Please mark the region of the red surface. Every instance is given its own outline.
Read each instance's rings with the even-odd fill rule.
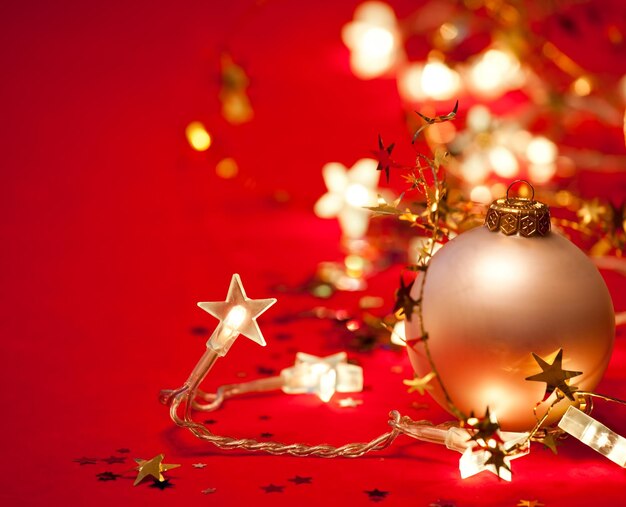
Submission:
[[[310,204],[324,191],[319,167],[334,159],[349,165],[372,149],[378,131],[388,140],[406,138],[394,80],[359,81],[351,75],[339,34],[357,2],[273,2],[249,14],[247,2],[188,2],[173,9],[171,2],[30,2],[2,6],[2,142],[1,255],[3,299],[0,320],[4,363],[0,371],[3,400],[0,501],[4,505],[180,505],[206,502],[215,505],[368,505],[364,490],[389,490],[385,504],[427,506],[439,498],[453,499],[458,507],[515,505],[521,499],[540,499],[546,506],[621,505],[626,491],[625,471],[575,441],[567,441],[557,457],[537,447],[529,457],[514,461],[514,483],[501,483],[489,473],[461,482],[457,469],[458,454],[402,437],[387,451],[356,460],[303,459],[218,451],[174,427],[156,397],[160,388],[180,386],[203,351],[205,338],[190,334],[192,326],[214,327],[214,320],[195,306],[196,301],[224,298],[232,271],[240,273],[250,297],[272,297],[270,286],[278,281],[294,283],[311,275],[319,261],[339,258],[337,224],[313,217]],[[418,412],[409,406],[417,397],[407,394],[400,380],[411,375],[406,357],[388,350],[360,356],[369,390],[359,396],[365,403],[356,409],[343,409],[308,396],[269,395],[233,401],[214,416],[216,433],[253,437],[269,431],[277,440],[334,443],[367,440],[386,431],[387,412],[394,408],[416,419],[446,420],[446,415],[430,402],[430,410]],[[256,379],[258,365],[279,370],[292,362],[295,349],[329,355],[343,346],[329,337],[327,324],[307,320],[280,327],[271,318],[320,304],[310,297],[278,295],[281,301],[259,320],[270,345],[263,350],[242,339],[212,373],[207,388],[235,380],[238,371]],[[233,55],[250,72],[254,122],[233,128],[218,118],[217,54],[229,33]],[[168,474],[176,486],[163,492],[125,480],[97,482],[96,472],[128,470],[128,464],[77,465],[73,460],[82,456],[107,457],[126,446],[131,456],[148,458],[165,451],[166,461],[184,465]],[[614,357],[599,391],[626,398],[626,342],[618,336]],[[184,126],[192,119],[204,120],[216,134],[215,148],[204,155],[191,154],[183,138]],[[217,180],[212,167],[221,154],[236,156],[241,170],[234,181]],[[368,294],[382,295],[390,305],[398,274],[394,271],[373,279]],[[600,405],[596,416],[626,436],[624,409]],[[617,310],[626,310],[623,277],[608,276]],[[277,189],[287,189],[293,199],[283,207],[271,203],[270,194]],[[356,307],[357,297],[345,293],[327,303],[333,307]],[[313,477],[313,484],[296,486],[286,480],[296,474]],[[283,493],[267,494],[260,487],[272,483],[287,486]],[[218,491],[206,499],[199,491],[214,486]],[[275,340],[278,332],[292,333],[291,341]],[[587,178],[602,192],[604,178]],[[190,466],[199,461],[208,463],[201,471]],[[612,180],[613,192],[625,182]],[[390,370],[403,365],[402,375]]]

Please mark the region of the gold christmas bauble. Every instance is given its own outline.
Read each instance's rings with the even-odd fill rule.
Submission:
[[[545,397],[546,383],[524,380],[542,371],[532,355],[533,352],[551,364],[559,350],[563,349],[562,369],[584,372],[569,382],[582,390],[592,390],[599,382],[610,360],[615,330],[614,310],[608,290],[596,267],[581,250],[560,234],[551,231],[548,207],[533,200],[506,197],[492,203],[485,225],[460,235],[441,248],[431,260],[428,270],[416,280],[411,293],[413,299],[423,296],[422,316],[432,359],[453,403],[466,414],[483,415],[487,407],[495,414],[503,429],[513,431],[529,430],[536,422],[532,409]],[[406,323],[406,335],[410,360],[417,375],[423,376],[432,371],[422,343],[419,316],[417,310]],[[434,378],[431,394],[442,407],[448,409],[445,396]],[[566,399],[556,406],[546,424],[557,420],[571,402]],[[542,414],[556,394],[552,395],[536,409]]]

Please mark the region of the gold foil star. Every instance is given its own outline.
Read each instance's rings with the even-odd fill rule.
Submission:
[[[486,441],[498,434],[500,427],[494,414],[491,413],[489,407],[487,407],[483,418],[475,417],[473,411],[470,415],[466,422],[471,429],[475,430],[470,439],[476,441]]]
[[[545,505],[536,500],[520,500],[520,501],[517,505],[517,507],[540,507]]]
[[[503,469],[511,473],[511,469],[506,459],[507,457],[502,447],[498,446],[496,447],[487,449],[490,455],[488,459],[485,462],[485,466],[491,465],[495,466],[497,477],[502,478],[500,469]]]
[[[545,437],[539,440],[538,441],[546,447],[550,449],[554,454],[558,454],[557,447],[557,442],[552,433],[548,433]]]
[[[575,402],[573,392],[577,388],[570,386],[565,382],[569,379],[581,375],[583,372],[564,370],[562,368],[562,361],[563,349],[560,349],[551,365],[534,353],[532,355],[543,371],[541,373],[527,377],[526,380],[544,382],[547,384],[546,389],[546,396],[550,395],[556,388],[571,400]]]
[[[586,202],[583,205],[577,212],[577,216],[581,219],[581,224],[586,225],[600,223],[604,218],[605,220],[608,208],[597,199],[593,199],[592,201]]]
[[[256,319],[277,301],[273,298],[254,300],[247,297],[238,274],[233,274],[225,302],[198,302],[198,306],[221,321],[228,323],[228,319],[232,318],[233,314],[230,310],[237,309],[236,316],[238,321],[236,327],[238,332],[262,346],[267,345],[258,325]]]
[[[432,386],[428,383],[437,375],[431,371],[425,376],[420,378],[416,377],[410,380],[403,380],[403,384],[409,387],[408,392],[410,393],[418,391],[420,395],[424,395],[426,390],[432,390]]]
[[[133,485],[135,486],[141,482],[146,477],[151,476],[160,482],[166,481],[161,473],[182,466],[179,464],[163,464],[164,454],[160,454],[149,460],[138,459],[134,459],[138,465],[135,470],[138,470],[138,474]]]

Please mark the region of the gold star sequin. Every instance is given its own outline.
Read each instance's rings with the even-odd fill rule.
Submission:
[[[160,482],[166,481],[161,473],[182,466],[179,464],[163,464],[164,454],[160,454],[149,460],[138,459],[134,459],[138,465],[135,470],[137,470],[138,474],[133,485],[135,486],[141,482],[146,477],[151,476]]]
[[[520,500],[520,501],[517,505],[517,507],[540,507],[545,505],[536,500]]]
[[[581,220],[582,225],[597,224],[604,220],[608,211],[606,206],[597,199],[592,200],[584,203],[581,208],[577,211],[577,215]]]
[[[431,390],[434,388],[428,383],[437,375],[432,371],[422,378],[416,377],[410,380],[403,380],[403,384],[409,387],[408,392],[410,393],[418,391],[420,395],[424,395],[426,390]]]
[[[527,377],[526,380],[544,382],[547,384],[546,389],[546,396],[550,395],[556,388],[571,400],[575,401],[573,393],[576,388],[567,384],[567,380],[582,374],[582,372],[565,370],[562,369],[562,361],[563,349],[560,349],[551,365],[534,353],[532,355],[543,371],[541,373]]]

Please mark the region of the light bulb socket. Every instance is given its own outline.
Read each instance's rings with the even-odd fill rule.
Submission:
[[[493,201],[489,208],[485,221],[485,225],[491,232],[501,232],[508,236],[519,234],[524,237],[545,236],[551,231],[550,210],[546,204],[534,200],[534,187],[525,180],[516,180],[508,187],[506,197]],[[532,192],[531,198],[509,197],[509,192],[512,186],[520,182],[526,183],[530,188]]]

